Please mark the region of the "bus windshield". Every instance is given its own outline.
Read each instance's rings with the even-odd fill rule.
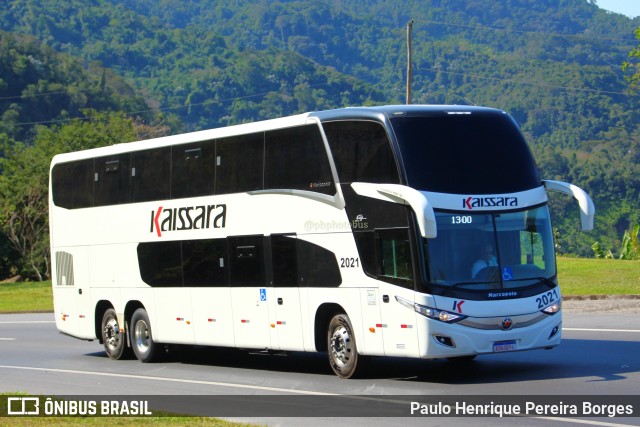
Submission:
[[[436,239],[424,239],[428,263],[429,281],[433,286],[432,292],[437,293],[438,288],[456,288],[472,290],[511,289],[525,287],[542,283],[549,286],[555,286],[556,270],[553,237],[547,205],[523,211],[496,213],[454,213],[436,212],[438,235]]]

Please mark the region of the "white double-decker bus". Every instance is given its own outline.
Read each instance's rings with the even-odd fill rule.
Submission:
[[[119,359],[132,353],[143,362],[154,361],[168,344],[221,346],[260,350],[327,352],[332,371],[345,379],[355,374],[365,356],[396,356],[420,358],[472,358],[479,354],[549,348],[561,343],[561,304],[546,189],[572,194],[579,202],[583,230],[592,229],[594,208],[585,192],[571,184],[541,180],[529,149],[514,120],[504,112],[487,108],[459,106],[387,106],[324,111],[59,155],[51,161],[50,224],[55,316],[59,331],[84,340],[100,340],[110,358]]]

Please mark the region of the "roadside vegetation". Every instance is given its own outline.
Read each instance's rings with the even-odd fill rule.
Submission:
[[[51,281],[44,281],[41,282],[0,283],[0,313],[29,312],[53,312],[53,301],[52,296]]]
[[[214,418],[198,417],[152,417],[148,418],[122,417],[96,417],[92,418],[84,417],[24,417],[18,418],[0,417],[0,424],[9,427],[43,427],[53,425],[61,427],[84,426],[97,426],[101,427],[105,425],[120,427],[138,427],[169,426],[192,427],[229,427],[256,426],[251,424],[240,424]]]
[[[610,259],[595,259],[558,257],[558,278],[563,295],[626,295],[631,294],[640,295],[640,261],[635,260],[631,261]]]

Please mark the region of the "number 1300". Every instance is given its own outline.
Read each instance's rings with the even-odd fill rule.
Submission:
[[[452,216],[451,219],[451,223],[454,224],[471,224],[473,220],[471,216]]]

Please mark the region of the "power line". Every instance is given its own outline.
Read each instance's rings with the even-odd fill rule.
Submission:
[[[17,99],[24,99],[36,97],[41,96],[45,96],[62,94],[66,94],[69,92],[65,91],[56,91],[54,92],[44,92],[35,94],[21,95],[8,96],[0,97],[0,101],[6,100]],[[81,90],[79,91],[83,91],[85,90]]]
[[[438,21],[421,21],[430,24],[458,27],[472,29],[486,30],[533,35],[541,35],[551,37],[557,37],[601,41],[619,41],[634,44],[638,43],[638,40],[634,39],[613,38],[600,36],[591,36],[574,34],[560,33],[550,33],[538,31],[531,31],[517,30],[487,26],[479,25],[469,25]]]
[[[549,89],[556,89],[568,91],[582,92],[586,92],[607,95],[620,95],[632,97],[640,96],[640,95],[622,92],[612,91],[557,85],[496,77],[491,77],[473,74],[445,71],[435,68],[419,68],[422,70],[478,79],[489,80],[507,84],[518,84],[539,87]],[[233,97],[187,104],[173,107],[162,107],[126,112],[121,113],[128,116],[133,116],[141,114],[154,112],[173,111],[188,108],[216,104],[220,104],[237,100],[263,97],[270,94],[285,93],[281,90],[274,90],[255,94]],[[77,118],[56,119],[41,121],[14,123],[10,126],[23,126],[53,124],[65,123],[74,121],[91,120],[95,117],[75,117]],[[318,87],[330,85],[328,83],[320,83],[316,84],[310,84],[309,87]],[[374,73],[366,73],[369,75],[374,75]]]
[[[557,85],[519,80],[497,77],[492,77],[448,71],[444,71],[436,68],[420,68],[420,70],[424,70],[471,78],[478,79],[490,80],[505,83],[510,83],[527,85],[553,89],[559,89],[569,91],[579,91],[610,95],[638,96],[634,94],[624,92],[600,90],[598,89],[582,88],[567,86]]]
[[[185,109],[193,107],[215,104],[220,104],[245,99],[257,98],[266,96],[270,94],[285,93],[283,90],[276,90],[248,95],[204,101],[195,103],[191,103],[173,107],[165,107],[151,108],[143,110],[139,110],[126,112],[118,111],[112,111],[115,113],[121,113],[128,116],[133,116],[146,113],[156,112],[171,111]],[[64,123],[74,121],[92,120],[96,117],[74,117],[76,118],[55,119],[39,121],[15,123],[9,124],[12,126],[27,126],[53,124]],[[327,86],[331,83],[324,83],[310,84],[307,86],[311,88],[316,87]]]

